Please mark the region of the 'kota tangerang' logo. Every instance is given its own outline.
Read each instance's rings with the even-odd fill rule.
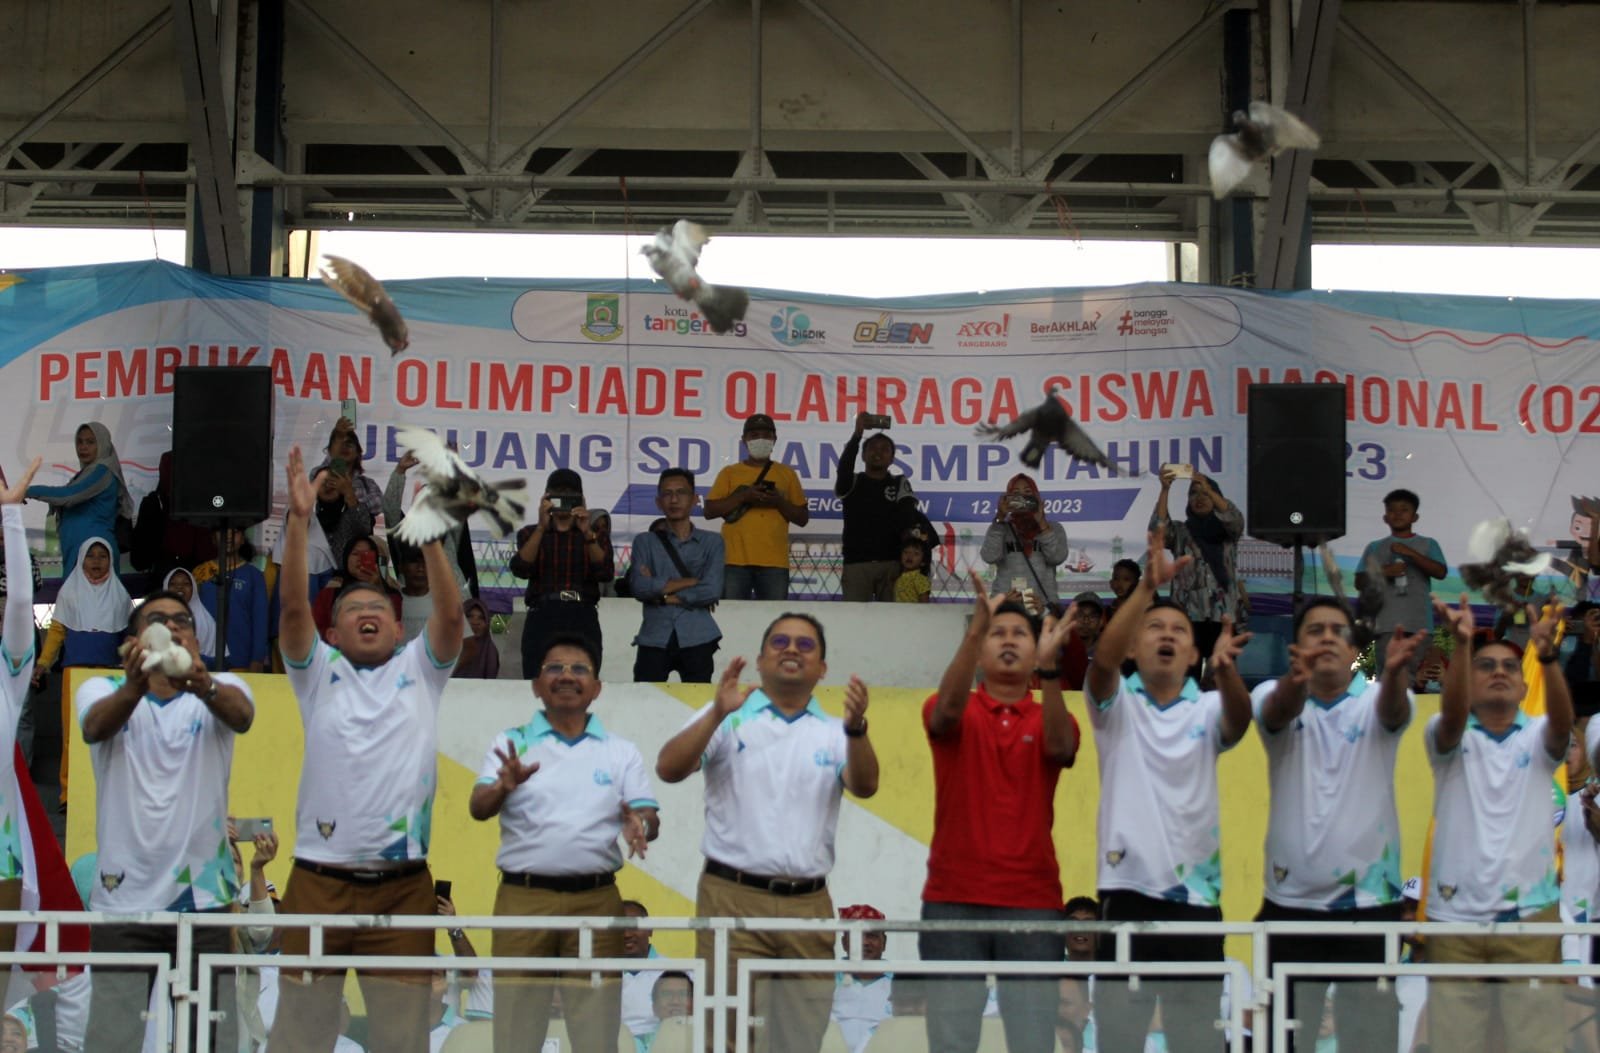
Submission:
[[[615,339],[623,333],[623,326],[620,320],[620,297],[615,294],[590,294],[587,298],[585,321],[581,328],[582,334],[593,341],[608,342]]]

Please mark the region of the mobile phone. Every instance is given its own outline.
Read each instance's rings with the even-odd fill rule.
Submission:
[[[436,880],[434,883],[434,891],[436,898],[451,899],[452,883],[450,880]]]
[[[333,474],[340,475],[348,475],[350,471],[350,464],[345,458],[333,458],[330,462],[329,469]]]
[[[890,428],[892,424],[892,419],[889,415],[881,414],[869,414],[864,416],[863,425],[864,429],[873,429],[886,430]]]
[[[358,401],[354,398],[341,400],[341,417],[348,419],[353,426],[357,423]]]
[[[1164,474],[1170,471],[1173,477],[1179,479],[1192,479],[1194,476],[1194,469],[1192,464],[1184,463],[1170,463],[1162,466],[1161,471]]]
[[[235,820],[235,835],[233,839],[238,842],[250,842],[260,835],[273,833],[273,820],[268,816],[258,818],[241,818]]]

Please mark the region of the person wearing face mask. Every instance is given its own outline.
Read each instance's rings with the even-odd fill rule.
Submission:
[[[722,596],[726,599],[782,600],[787,598],[789,579],[789,527],[804,527],[809,520],[809,508],[797,474],[788,466],[772,460],[777,430],[770,416],[758,413],[745,420],[742,437],[747,457],[720,470],[705,500],[705,519],[723,519],[722,536],[726,556]]]

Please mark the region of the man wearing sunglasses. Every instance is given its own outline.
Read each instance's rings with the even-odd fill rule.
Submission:
[[[1476,625],[1465,595],[1456,609],[1435,600],[1435,610],[1457,643],[1443,678],[1440,711],[1427,725],[1423,739],[1435,781],[1433,850],[1424,902],[1429,922],[1559,922],[1559,887],[1551,824],[1551,781],[1566,759],[1574,712],[1568,688],[1558,669],[1554,634],[1561,615],[1554,603],[1543,614],[1528,606],[1529,646],[1542,667],[1546,713],[1530,717],[1520,708],[1527,693],[1523,650],[1505,639],[1473,645]],[[1490,1021],[1497,1003],[1508,1053],[1563,1049],[1565,1035],[1562,984],[1547,981],[1535,989],[1518,976],[1502,984],[1432,982],[1429,991],[1428,1024],[1432,1049],[1473,1052],[1489,1048]],[[1427,942],[1429,963],[1561,963],[1559,936],[1433,936]]]
[[[335,600],[326,640],[319,639],[307,587],[308,530],[321,477],[308,479],[298,446],[290,451],[287,471],[289,500],[280,580],[280,649],[303,721],[305,746],[296,812],[295,859],[281,909],[290,914],[437,915],[437,901],[427,863],[437,771],[438,708],[464,639],[465,618],[448,556],[437,539],[422,546],[433,607],[424,630],[401,649],[402,625],[382,586],[359,581],[346,585]],[[284,970],[279,979],[279,1003],[267,1044],[277,1053],[329,1049],[340,1030],[344,969],[307,976],[300,970]],[[368,1011],[370,1046],[395,1053],[422,1053],[428,1048],[429,972],[375,971],[358,976]],[[432,955],[436,934],[429,929],[374,928],[328,930],[323,945],[327,955]],[[284,955],[307,954],[309,932],[289,930],[281,943]]]
[[[1397,752],[1413,711],[1407,676],[1413,654],[1430,639],[1426,632],[1407,633],[1402,625],[1384,636],[1386,659],[1380,681],[1370,682],[1354,668],[1358,652],[1349,610],[1341,601],[1326,597],[1310,600],[1294,618],[1289,673],[1255,688],[1252,701],[1269,765],[1270,809],[1265,848],[1264,896],[1257,921],[1392,922],[1401,920],[1403,885],[1394,777]],[[1394,1050],[1400,1009],[1392,985],[1345,976],[1337,984],[1332,1008],[1339,1041],[1360,1050]],[[1268,938],[1270,960],[1341,963],[1383,962],[1383,937],[1285,935]],[[1299,978],[1288,995],[1291,1016],[1300,1010],[1302,1046],[1312,1045],[1329,983],[1328,978]]]
[[[532,687],[544,708],[526,724],[501,733],[490,746],[469,801],[470,814],[480,822],[499,815],[501,839],[497,862],[501,875],[493,913],[503,916],[624,916],[623,901],[614,876],[624,866],[618,838],[625,840],[630,856],[642,858],[659,831],[658,805],[643,761],[634,743],[611,734],[588,709],[601,690],[596,650],[586,636],[568,633],[550,638]],[[499,971],[495,975],[494,1045],[497,1050],[540,1049],[547,1033],[554,983]],[[601,984],[592,987],[587,974],[560,985],[562,1010],[576,1050],[614,1049],[621,1021],[621,978],[609,973]],[[578,931],[496,929],[493,934],[494,957],[578,957]],[[623,957],[623,932],[612,930],[593,933],[594,957]]]
[[[825,714],[812,694],[827,670],[825,637],[820,622],[808,614],[785,613],[765,629],[756,665],[761,687],[740,687],[745,659],[734,657],[718,683],[716,695],[659,752],[656,771],[663,782],[678,783],[699,769],[705,774],[705,867],[697,889],[697,916],[833,919],[833,906],[825,882],[834,862],[834,847],[842,791],[867,799],[878,790],[878,761],[867,736],[867,685],[852,675],[846,689],[843,721]],[[757,1013],[766,1019],[755,1046],[763,1053],[816,1053],[822,1042],[832,1003],[832,977],[798,975],[757,982]],[[730,935],[730,965],[744,959],[833,959],[835,946],[831,932],[734,932]],[[714,933],[703,929],[696,936],[696,956],[711,961]],[[723,978],[732,991],[733,976]]]
[[[249,687],[234,674],[209,672],[201,661],[190,607],[179,594],[160,590],[147,596],[128,619],[122,675],[90,678],[78,688],[74,702],[95,775],[98,880],[86,909],[118,914],[152,911],[225,913],[231,911],[239,888],[226,835],[227,801],[235,735],[249,731],[255,713]],[[134,1052],[140,1050],[153,975],[141,969],[123,970],[95,968],[85,1049]],[[95,926],[90,939],[93,952],[177,952],[177,933],[144,925]],[[180,678],[144,668],[143,632],[157,624],[165,626],[178,646],[189,652],[193,668]],[[223,970],[215,974],[212,996],[221,1015],[213,1033],[213,1049],[234,1047],[234,980]],[[227,928],[195,928],[193,954],[229,953],[232,941]]]

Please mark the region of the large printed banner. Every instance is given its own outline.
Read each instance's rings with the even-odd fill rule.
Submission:
[[[1342,384],[1346,392],[1349,534],[1333,547],[1348,566],[1383,528],[1380,499],[1390,488],[1407,487],[1422,495],[1420,531],[1438,538],[1454,567],[1475,521],[1503,514],[1564,558],[1553,586],[1588,589],[1581,549],[1600,490],[1600,303],[1376,294],[1274,294],[1173,284],[872,301],[755,291],[745,323],[721,337],[661,283],[445,279],[394,283],[389,290],[411,326],[411,349],[392,357],[368,322],[318,281],[220,278],[153,262],[0,273],[0,460],[14,466],[33,450],[47,455],[43,482],[63,483],[76,468],[71,438],[78,423],[98,419],[111,429],[136,498],[153,486],[158,456],[170,446],[172,372],[180,365],[268,365],[274,374],[278,457],[295,444],[320,452],[343,399],[357,399],[368,471],[382,482],[399,455],[393,428],[418,423],[447,434],[489,477],[527,475],[537,493],[551,469],[570,466],[583,474],[590,506],[612,508],[619,537],[649,524],[656,473],[671,465],[694,470],[704,491],[722,465],[738,458],[741,420],[760,411],[778,422],[777,457],[798,471],[810,498],[812,517],[796,548],[840,531],[832,480],[857,412],[892,416],[898,471],[908,474],[946,541],[945,573],[971,561],[1009,478],[1019,471],[1021,445],[978,440],[973,427],[1030,408],[1053,387],[1129,479],[1052,451],[1036,473],[1048,516],[1064,523],[1072,545],[1062,588],[1103,586],[1114,559],[1140,553],[1163,462],[1191,462],[1242,504],[1246,496],[1246,391],[1252,381]],[[1250,542],[1241,555],[1252,588],[1288,590],[1287,557],[1276,547]]]

